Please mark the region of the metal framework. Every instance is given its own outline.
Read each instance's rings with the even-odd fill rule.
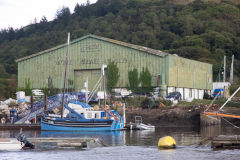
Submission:
[[[17,124],[22,124],[35,118],[36,116],[43,115],[44,111],[44,107],[45,103],[44,104],[44,99],[42,99],[38,101],[33,103],[34,104],[30,105],[19,115],[18,120],[16,123]],[[47,101],[46,102],[47,107],[47,111],[49,111],[53,109],[61,106],[62,104],[62,100],[63,94],[59,94],[52,96],[48,97]],[[83,99],[82,96],[85,96],[80,92],[69,92],[64,94],[65,99],[64,97],[64,102],[65,104],[69,102],[70,100],[74,100]]]

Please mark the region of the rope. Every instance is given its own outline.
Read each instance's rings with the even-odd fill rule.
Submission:
[[[198,145],[194,147],[197,148],[201,146],[207,146],[212,142],[210,141],[214,138],[212,137],[208,137],[204,138],[204,139],[200,141],[200,143],[196,144]]]
[[[239,129],[240,127],[237,126],[230,122],[224,118],[222,116],[222,119],[226,121],[228,123],[234,127]]]
[[[219,91],[217,94],[211,102],[208,107],[208,109],[207,107],[204,111],[204,114],[211,106],[212,108],[213,103],[217,98],[220,93]]]
[[[95,142],[100,144],[101,145],[105,147],[107,147],[106,143],[105,145],[102,138],[102,140],[98,137],[93,137],[95,138]]]

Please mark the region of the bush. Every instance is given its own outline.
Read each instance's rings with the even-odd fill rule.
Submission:
[[[239,85],[231,85],[229,89],[231,95],[238,89]],[[238,91],[238,93],[234,96],[236,97],[240,97],[240,91]]]
[[[204,99],[211,99],[211,95],[210,95],[206,92],[204,92],[203,100]]]
[[[149,98],[145,98],[145,99],[146,100],[142,101],[141,106],[142,109],[149,109],[156,108],[157,107],[155,102],[154,99]]]
[[[171,106],[172,105],[172,101],[168,100],[157,100],[156,103],[159,104],[161,103],[165,105],[166,106]]]
[[[140,108],[142,103],[146,98],[144,97],[140,97],[139,96],[135,97],[126,99],[126,102],[128,106],[133,106],[137,108]]]

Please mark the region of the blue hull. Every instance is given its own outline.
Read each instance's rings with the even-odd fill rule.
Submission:
[[[46,119],[42,118],[41,123],[41,130],[50,131],[72,131],[70,132],[79,131],[111,131],[120,130],[124,129],[124,125],[123,121],[109,120],[104,120],[100,119],[96,120],[93,119],[89,120],[83,119],[82,121],[78,121],[60,120],[54,120]]]

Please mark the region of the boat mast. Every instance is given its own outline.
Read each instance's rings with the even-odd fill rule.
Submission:
[[[65,99],[63,98],[65,98],[65,94],[66,82],[66,75],[68,63],[68,57],[69,51],[70,37],[70,33],[68,32],[67,46],[66,57],[65,62],[64,77],[63,92],[62,97],[62,101],[61,114],[61,118],[63,118],[63,112]]]
[[[104,108],[106,108],[106,94],[105,96],[106,92],[106,89],[105,84],[106,86],[105,81],[105,76],[104,69],[107,68],[107,65],[104,65],[103,63],[102,68],[102,72],[103,80],[104,94]]]
[[[85,100],[87,104],[88,102],[88,77],[86,77],[85,87],[86,89],[85,96]]]

